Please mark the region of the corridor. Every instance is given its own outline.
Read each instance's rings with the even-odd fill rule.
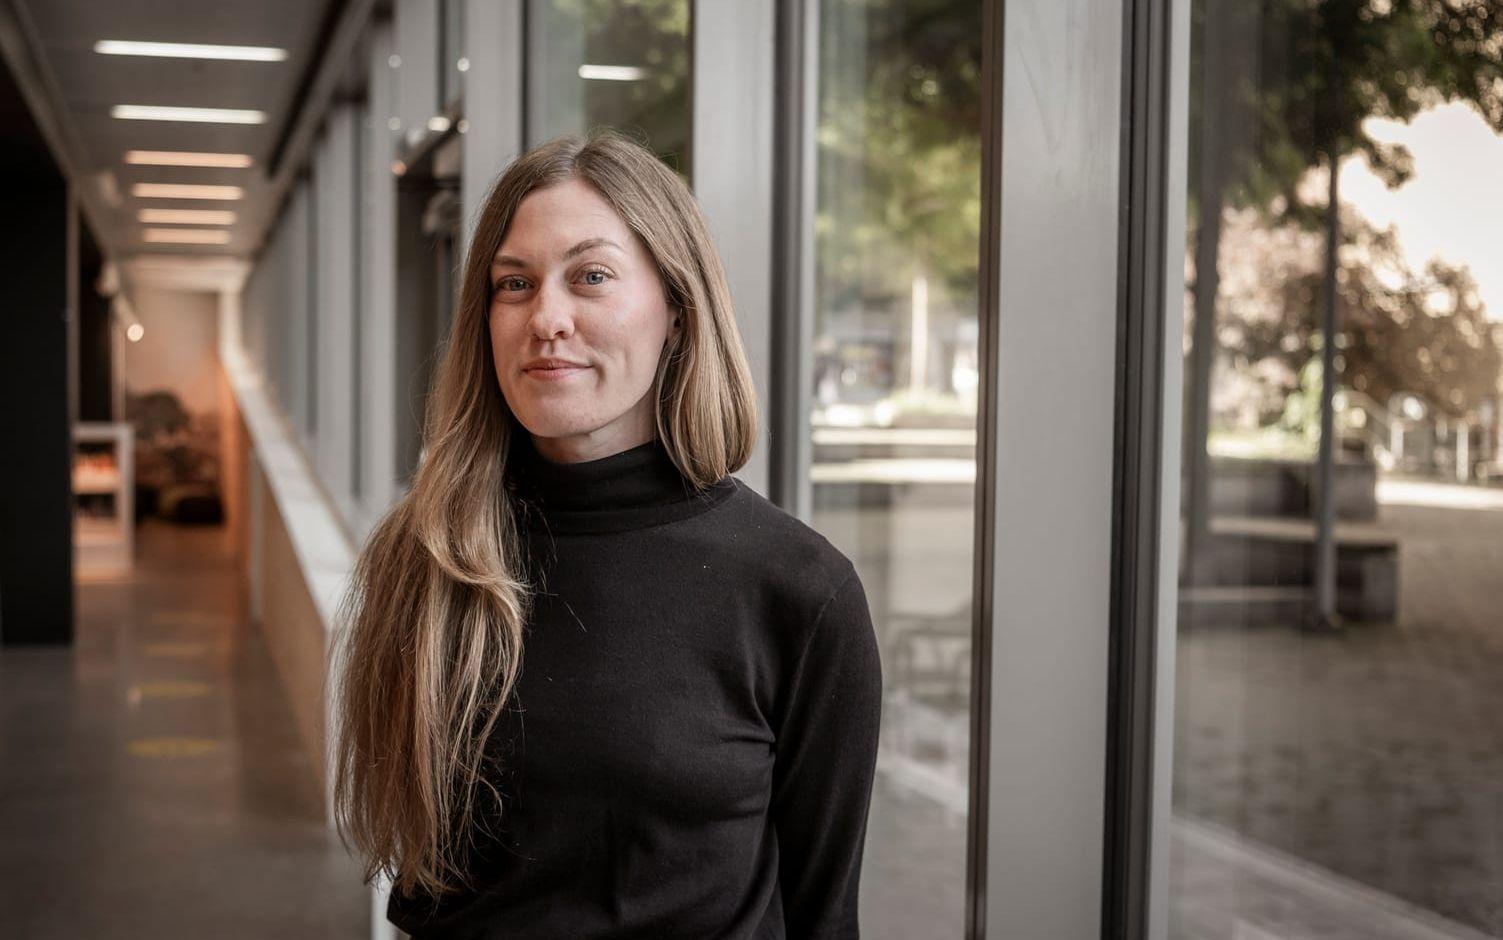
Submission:
[[[0,936],[21,938],[302,937],[368,937],[368,893],[324,818],[318,774],[303,746],[263,637],[247,618],[242,579],[222,528],[179,527],[148,521],[138,531],[137,565],[130,579],[79,583],[76,645],[70,648],[7,648],[0,656],[0,832],[6,833],[6,851],[0,854]]]

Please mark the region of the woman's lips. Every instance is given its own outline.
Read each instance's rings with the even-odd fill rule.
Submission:
[[[555,381],[567,378],[588,368],[587,366],[580,366],[571,365],[567,366],[533,368],[524,370],[524,374],[531,378],[542,381]]]

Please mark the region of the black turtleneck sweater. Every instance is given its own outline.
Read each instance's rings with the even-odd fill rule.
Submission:
[[[608,457],[576,464],[552,464],[519,436],[507,477],[523,504],[529,571],[537,592],[525,637],[521,677],[492,742],[503,811],[473,850],[473,890],[434,900],[393,895],[388,914],[393,922],[416,937],[537,940],[857,937],[858,881],[877,746],[881,683],[877,647],[862,586],[850,562],[822,537],[730,476],[703,493],[694,492],[656,441]]]

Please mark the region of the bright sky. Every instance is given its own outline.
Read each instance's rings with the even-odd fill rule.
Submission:
[[[1350,158],[1343,163],[1341,181],[1342,201],[1353,205],[1378,228],[1397,226],[1399,240],[1412,268],[1419,271],[1432,256],[1469,266],[1490,319],[1503,320],[1503,137],[1494,134],[1474,108],[1458,102],[1424,112],[1407,125],[1389,120],[1369,120],[1367,130],[1375,140],[1405,144],[1413,155],[1415,173],[1399,190],[1390,190],[1371,173],[1362,157]]]

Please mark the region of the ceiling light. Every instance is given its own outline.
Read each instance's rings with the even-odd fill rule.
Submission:
[[[154,183],[137,183],[132,186],[131,195],[140,198],[207,199],[211,200],[236,200],[243,197],[243,188],[236,186]]]
[[[470,60],[466,57],[461,57],[456,62],[456,67],[459,72],[467,72],[470,67]]]
[[[137,165],[180,166],[226,168],[247,168],[253,165],[253,159],[247,154],[217,153],[150,151],[131,150],[127,152],[124,158],[126,163]]]
[[[646,75],[646,70],[641,67],[583,64],[578,67],[578,74],[581,79],[592,80],[621,81],[635,81],[643,79]]]
[[[116,105],[111,108],[111,116],[120,119],[213,123],[258,124],[265,122],[265,113],[257,110],[246,110],[138,105]]]
[[[429,118],[427,124],[428,129],[433,132],[440,133],[446,132],[450,129],[451,123],[449,118],[440,115]]]
[[[173,224],[232,225],[237,219],[236,212],[225,210],[174,209],[160,208],[145,208],[138,211],[138,220],[144,223]]]
[[[203,59],[254,61],[284,61],[287,57],[287,50],[279,48],[224,45],[147,42],[116,40],[102,40],[95,43],[94,51],[102,54]]]
[[[229,243],[230,235],[227,231],[212,229],[171,229],[149,228],[144,230],[143,236],[145,241],[156,243],[199,244],[222,245]]]
[[[139,342],[144,336],[144,328],[139,322],[128,325],[126,332],[127,338],[132,342]]]

